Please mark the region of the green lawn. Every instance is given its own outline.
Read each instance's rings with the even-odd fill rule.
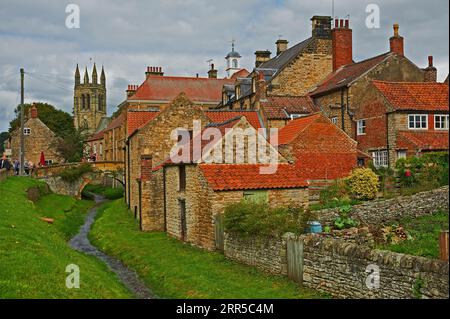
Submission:
[[[120,259],[127,265],[138,272],[142,278],[160,298],[259,298],[263,299],[272,298],[315,298],[324,297],[315,292],[307,289],[301,289],[294,283],[281,276],[269,276],[252,268],[225,259],[223,255],[198,249],[168,237],[165,233],[143,233],[138,230],[138,226],[122,200],[116,200],[105,205],[98,216],[91,232],[91,241],[98,247],[107,253]]]
[[[402,220],[399,224],[403,226],[410,238],[398,244],[383,245],[378,248],[390,250],[395,252],[433,258],[439,258],[439,236],[441,231],[449,229],[449,214],[444,212],[437,212],[436,214],[424,216],[416,218],[410,218]]]
[[[90,198],[89,194],[87,193],[95,193],[101,195],[110,200],[118,199],[123,197],[124,196],[124,192],[122,188],[113,188],[101,185],[97,185],[89,184],[84,188],[83,193],[84,196]]]
[[[132,296],[118,280],[116,276],[108,270],[106,266],[95,258],[74,251],[67,245],[67,239],[77,232],[78,228],[83,222],[87,210],[93,202],[83,201],[78,202],[69,197],[52,194],[44,197],[35,204],[27,199],[25,190],[40,183],[36,180],[18,177],[12,177],[0,183],[0,298],[128,298]],[[80,269],[80,289],[68,289],[65,284],[67,275],[65,267],[70,264],[77,264]],[[55,223],[51,225],[41,221],[39,217],[50,217],[55,219]]]

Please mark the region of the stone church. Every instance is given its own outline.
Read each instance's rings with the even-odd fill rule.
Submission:
[[[92,82],[89,78],[87,67],[85,69],[83,83],[81,83],[80,72],[77,63],[75,74],[74,101],[74,107],[73,111],[74,115],[74,124],[76,129],[83,129],[84,133],[88,135],[91,135],[97,132],[102,123],[107,119],[106,98],[106,78],[103,66],[102,68],[100,78],[100,83],[98,83],[98,78],[96,64],[94,63],[92,74]]]

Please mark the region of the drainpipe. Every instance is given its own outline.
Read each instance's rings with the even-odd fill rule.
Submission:
[[[139,205],[138,203],[139,221],[139,226],[141,231],[142,229],[142,180],[139,178],[138,180],[137,178],[138,187]]]
[[[346,130],[345,129],[345,113],[344,96],[344,89],[342,89],[341,92],[341,121],[342,129],[345,133]]]
[[[389,170],[391,168],[390,159],[390,154],[389,137],[389,113],[386,113],[386,143],[387,154],[388,166]]]
[[[125,197],[124,195],[125,203],[129,202],[128,201],[127,190],[127,184],[128,186],[127,179],[127,175],[126,171],[124,171],[125,175],[124,180],[124,193]],[[127,146],[123,147],[124,157],[124,162],[125,164],[126,152],[126,147]]]
[[[166,168],[167,167],[163,166],[163,203],[164,221],[164,232],[167,232],[167,218],[166,201]]]

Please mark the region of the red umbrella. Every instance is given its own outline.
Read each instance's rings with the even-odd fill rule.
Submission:
[[[41,162],[39,162],[41,166],[45,166],[46,164],[45,159],[44,152],[41,152],[40,161]]]

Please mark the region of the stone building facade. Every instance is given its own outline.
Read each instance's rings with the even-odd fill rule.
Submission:
[[[124,154],[123,150],[125,146],[126,134],[125,118],[124,114],[119,114],[116,118],[112,120],[110,124],[103,130],[103,143],[104,153],[103,160],[108,161],[115,161],[124,162]]]
[[[391,50],[386,53],[357,63],[353,63],[351,57],[352,51],[351,45],[333,45],[333,56],[345,56],[336,62],[334,71],[310,93],[315,103],[325,115],[352,137],[356,139],[356,124],[353,117],[355,113],[361,105],[361,101],[366,98],[367,90],[372,80],[392,81],[403,82],[423,82],[425,72],[404,56],[403,48],[403,38],[398,35],[398,27],[393,38],[391,38]],[[348,22],[344,22],[343,27],[339,26],[332,31],[335,38],[339,38],[340,36],[347,37],[347,43],[351,43],[351,35]],[[350,64],[343,64],[346,60]]]
[[[95,62],[94,64],[92,74],[92,81],[89,80],[87,68],[85,70],[83,82],[81,84],[79,68],[77,64],[75,75],[74,100],[73,113],[74,111],[74,125],[77,130],[83,130],[86,134],[91,135],[97,132],[100,122],[107,116],[106,95],[106,78],[103,66],[102,69],[100,79],[100,83],[98,83],[98,77]]]
[[[449,137],[448,130],[449,122],[448,85],[444,83],[428,82],[396,82],[374,81],[367,87],[365,96],[355,114],[355,119],[357,126],[356,138],[359,144],[359,149],[372,155],[375,166],[393,167],[398,159],[418,155],[424,152],[437,151],[449,151]]]
[[[40,161],[42,151],[48,164],[59,163],[63,162],[64,160],[57,150],[58,137],[38,118],[38,110],[34,105],[30,111],[28,118],[24,125],[25,160],[33,162],[36,166]],[[20,128],[11,133],[11,160],[20,160]]]

